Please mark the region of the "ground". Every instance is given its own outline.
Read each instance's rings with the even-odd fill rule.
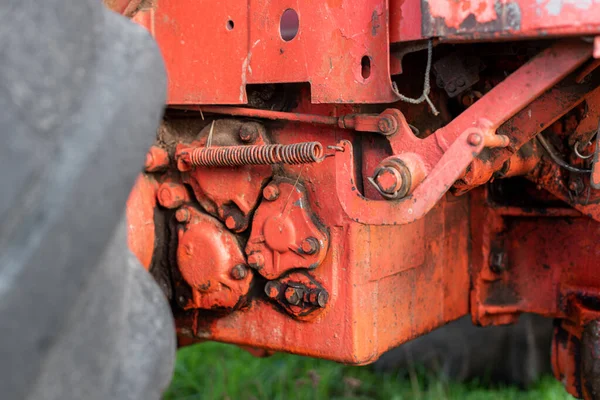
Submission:
[[[567,400],[574,399],[566,393],[559,382],[548,376],[526,391],[513,387],[484,388],[484,382],[474,382],[466,384],[449,383],[418,369],[405,373],[387,374],[375,373],[370,367],[350,367],[327,361],[283,354],[279,354],[266,358],[257,358],[234,346],[216,343],[204,343],[184,348],[178,352],[175,374],[172,383],[165,396],[164,400],[251,400],[340,399],[355,400],[380,399],[391,400],[410,399],[427,400],[432,399],[493,400]]]

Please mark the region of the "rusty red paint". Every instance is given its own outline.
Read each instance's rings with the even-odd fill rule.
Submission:
[[[276,2],[250,6],[247,1],[224,0],[206,5],[188,0],[173,3],[159,1],[135,14],[136,21],[146,27],[156,38],[163,51],[169,74],[168,104],[247,104],[246,85],[285,82],[309,82],[313,103],[376,103],[396,101],[398,97],[392,88],[390,77],[390,43],[440,36],[442,40],[461,40],[503,37],[511,35],[526,37],[555,34],[600,33],[600,24],[596,17],[600,11],[598,3],[580,5],[558,2],[491,0],[432,1],[408,0],[374,0],[358,3],[347,0],[340,0],[315,4]],[[298,35],[286,42],[279,33],[280,20],[285,10],[293,8],[300,17]],[[363,78],[361,62],[365,56],[369,59],[370,71],[368,78]],[[475,25],[465,23],[473,18]],[[394,71],[400,70],[394,61]]]
[[[543,130],[555,141],[567,161],[582,169],[591,164],[568,153],[576,141],[590,139],[598,120],[596,62],[579,69],[593,54],[592,42],[575,38],[555,42],[525,63],[521,57],[497,67],[514,73],[484,82],[491,87],[460,102],[468,108],[454,118],[444,94],[432,87],[430,97],[442,113],[419,134],[407,124],[432,120],[425,105],[390,104],[398,99],[389,74],[402,72],[398,59],[390,62],[390,42],[396,54],[427,47],[424,39],[461,42],[600,33],[600,2],[557,2],[526,0],[390,0],[305,2],[228,0],[206,2],[182,1],[143,3],[134,18],[155,36],[164,55],[169,77],[167,118],[146,164],[146,173],[139,180],[128,204],[129,245],[146,266],[173,278],[172,303],[179,335],[192,338],[180,344],[210,339],[271,351],[285,351],[356,364],[371,363],[385,350],[469,313],[478,325],[513,323],[521,312],[533,312],[561,319],[554,342],[553,371],[572,394],[590,397],[592,377],[581,372],[598,358],[595,323],[600,317],[600,284],[595,247],[600,239],[600,192],[589,189],[590,175],[574,175],[557,165],[533,138]],[[319,143],[324,159],[297,165],[278,158],[274,165],[249,165],[241,155],[298,143]],[[294,95],[281,104],[248,101],[247,86],[273,83]],[[236,162],[202,163],[198,157],[210,153],[228,154]],[[298,15],[299,29],[278,26],[288,8]],[[530,181],[509,180],[510,193],[495,178],[522,175]],[[446,193],[453,184],[457,194],[473,190],[460,198]],[[277,84],[307,82],[307,86]],[[580,113],[584,99],[588,112]],[[588,155],[592,146],[580,147]]]
[[[283,1],[262,3],[234,0],[200,3],[193,0],[182,0],[175,2],[155,2],[153,10],[148,19],[141,21],[153,34],[161,47],[169,75],[168,104],[247,104],[246,85],[255,83],[310,82],[312,100],[316,103],[378,103],[395,101],[397,97],[392,89],[389,68],[388,10],[386,0],[371,0],[358,3],[350,0],[342,0],[315,3],[309,2],[290,3]],[[280,35],[280,20],[287,9],[294,9],[299,18],[298,34],[288,42]],[[363,77],[361,61],[366,56],[371,66],[369,77]]]
[[[600,4],[592,1],[588,2],[565,1],[561,2],[530,0],[461,0],[457,1],[445,0],[427,0],[422,2],[422,28],[421,33],[423,38],[440,36],[442,40],[456,41],[489,39],[494,40],[509,37],[516,37],[525,38],[530,37],[584,34],[594,34],[600,30],[600,24],[597,17],[600,12]],[[393,3],[400,0],[392,0],[390,7],[393,9],[398,6]],[[402,38],[391,37],[392,42]]]

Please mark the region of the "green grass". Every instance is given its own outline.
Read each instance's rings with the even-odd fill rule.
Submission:
[[[370,367],[350,367],[327,361],[282,354],[277,354],[267,358],[257,358],[234,346],[216,343],[205,343],[181,349],[178,353],[175,374],[171,385],[164,397],[165,400],[220,399],[236,400],[355,399],[377,399],[394,400],[407,399],[436,400],[441,399],[482,400],[563,400],[572,399],[552,377],[546,377],[526,392],[513,387],[484,388],[475,382],[466,384],[448,383],[421,370],[407,377],[403,375],[375,373]]]

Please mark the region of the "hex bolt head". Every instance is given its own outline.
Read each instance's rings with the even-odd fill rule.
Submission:
[[[397,192],[402,187],[403,181],[402,177],[399,171],[392,167],[382,167],[373,180],[375,181],[381,191],[388,194],[393,194]]]
[[[284,295],[287,302],[292,305],[299,305],[301,302],[303,294],[301,289],[296,288],[292,287],[288,287],[285,291]]]
[[[175,214],[176,220],[181,223],[186,223],[190,220],[191,216],[190,212],[186,207],[182,207],[177,210]]]
[[[236,280],[240,280],[245,279],[248,273],[246,266],[243,264],[239,264],[235,266],[234,266],[231,271],[230,273],[232,278]]]
[[[272,201],[276,200],[279,196],[280,192],[278,187],[274,184],[268,184],[263,190],[263,196],[266,200],[271,201]]]
[[[280,283],[276,281],[270,281],[265,284],[265,286],[264,290],[266,295],[270,298],[276,298],[280,295],[281,287]]]
[[[255,141],[258,137],[259,133],[257,127],[253,124],[244,124],[240,127],[239,134],[240,140],[241,140],[246,143],[251,143]]]
[[[309,238],[304,239],[301,244],[301,248],[304,254],[312,255],[316,253],[319,249],[320,245],[319,246],[319,242],[316,238],[312,237],[307,237]]]
[[[248,265],[253,268],[255,269],[259,269],[263,267],[264,265],[264,258],[262,254],[258,252],[257,252],[250,254],[248,257]]]
[[[476,133],[473,133],[468,136],[468,144],[472,146],[477,146],[481,143],[482,139],[481,135]]]

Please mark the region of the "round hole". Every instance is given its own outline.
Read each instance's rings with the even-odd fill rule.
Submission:
[[[285,41],[290,41],[295,38],[298,32],[299,26],[299,17],[296,11],[292,9],[286,9],[282,15],[280,21],[280,32],[281,38]]]
[[[370,57],[366,55],[362,57],[361,62],[361,74],[364,80],[368,79],[371,73],[371,64]]]
[[[234,22],[232,20],[228,20],[226,24],[227,31],[228,30],[232,30],[234,27]]]

